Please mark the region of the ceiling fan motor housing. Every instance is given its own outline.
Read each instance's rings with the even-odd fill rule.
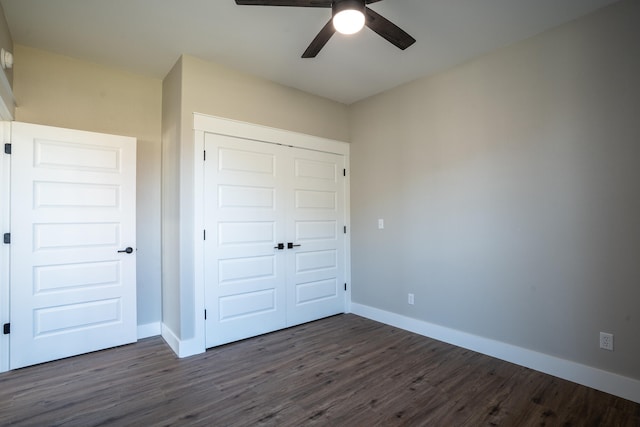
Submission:
[[[347,10],[355,10],[360,11],[364,16],[365,12],[365,0],[334,0],[332,3],[332,16],[334,16],[340,12]]]

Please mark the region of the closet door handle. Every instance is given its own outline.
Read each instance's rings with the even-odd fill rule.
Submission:
[[[302,245],[298,244],[294,244],[291,242],[290,241],[287,245],[288,250],[289,249],[293,249],[295,247],[299,247]]]
[[[119,250],[116,252],[121,253],[125,253],[129,254],[133,253],[133,248],[131,247],[127,247],[127,248],[123,250]]]
[[[284,243],[278,243],[277,246],[273,247],[275,248],[273,249],[284,250]]]

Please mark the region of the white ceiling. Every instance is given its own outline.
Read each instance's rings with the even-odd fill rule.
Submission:
[[[164,77],[182,53],[188,54],[315,94],[348,104],[420,77],[440,71],[500,47],[512,44],[591,12],[617,0],[386,0],[371,4],[371,8],[408,32],[418,41],[405,51],[401,51],[367,28],[354,36],[335,34],[315,59],[300,59],[301,54],[330,17],[330,9],[250,6],[237,6],[234,0],[1,0],[14,42],[159,78]]]

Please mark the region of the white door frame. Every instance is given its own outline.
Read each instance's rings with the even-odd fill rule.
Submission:
[[[10,141],[10,122],[2,121],[0,124],[0,134],[2,137],[2,145],[0,153],[0,234],[8,233],[10,230],[10,156],[4,153],[4,143]],[[10,316],[10,294],[9,290],[10,246],[0,242],[0,327],[9,322]],[[9,335],[4,335],[0,329],[0,372],[5,372],[9,370]]]
[[[211,133],[300,148],[343,155],[345,159],[346,176],[345,181],[345,220],[348,232],[345,241],[345,278],[348,284],[345,296],[345,312],[351,312],[350,230],[350,163],[349,159],[350,147],[348,143],[275,128],[206,115],[194,112],[194,216],[194,260],[195,322],[195,336],[202,346],[200,351],[206,351],[205,323],[204,314],[205,307],[204,250],[203,232],[204,228],[204,166],[202,160],[204,149],[204,133]]]

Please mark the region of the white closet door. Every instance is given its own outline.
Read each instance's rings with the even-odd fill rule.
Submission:
[[[204,218],[206,234],[204,249],[205,298],[207,307],[206,336],[207,348],[343,312],[345,305],[344,277],[345,273],[345,241],[343,230],[345,219],[343,156],[212,134],[205,134],[206,161],[204,167]]]
[[[285,294],[285,251],[274,248],[278,242],[284,242],[285,210],[285,195],[279,155],[283,149],[279,146],[206,133],[205,140],[206,159],[204,168],[205,190],[205,280],[207,307],[206,343],[208,347],[242,339],[286,327]]]
[[[294,245],[288,252],[287,267],[288,271],[287,316],[288,326],[291,326],[344,312],[345,281],[345,246],[344,231],[345,217],[344,156],[300,149],[290,150],[293,155],[292,166],[292,174],[287,191],[292,195],[291,204],[288,210],[287,236]]]
[[[135,208],[136,142],[134,138],[107,135],[21,123],[12,123],[11,186],[11,266],[10,281],[11,303],[10,364],[12,369],[128,343],[136,341],[136,252],[117,252],[127,247],[136,248]]]

